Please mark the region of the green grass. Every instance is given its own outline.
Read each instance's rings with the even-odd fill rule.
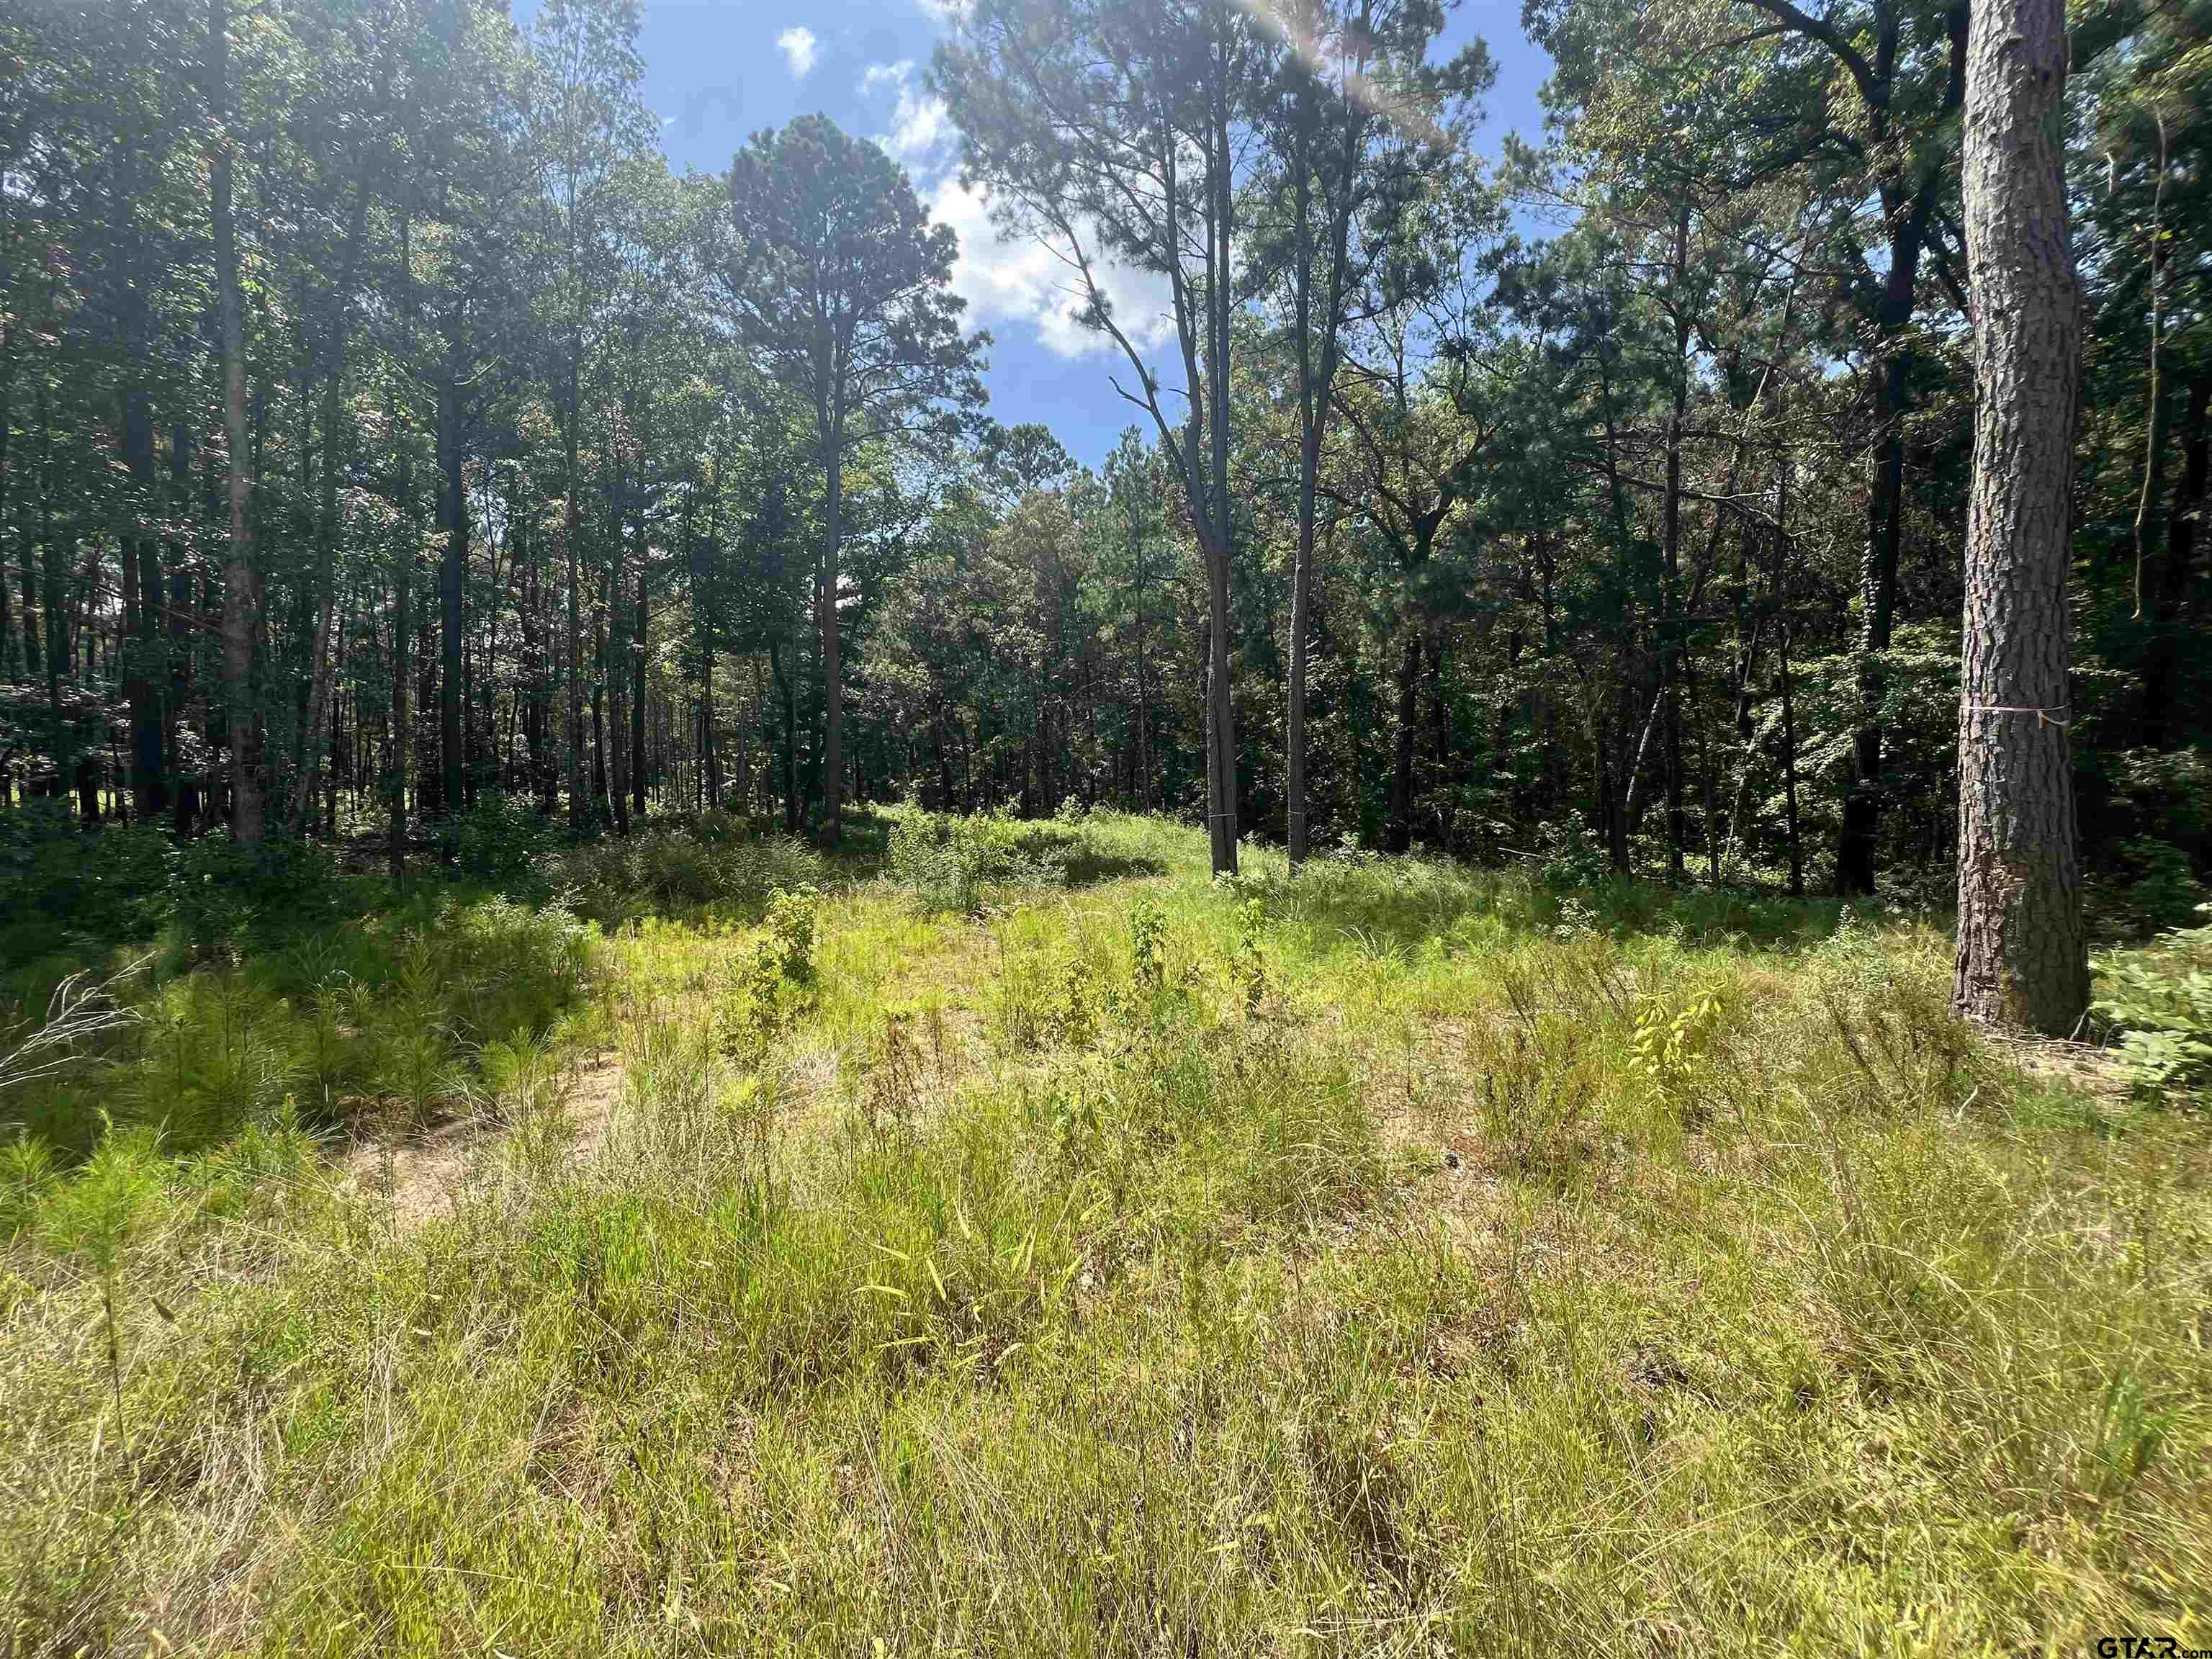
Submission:
[[[759,884],[656,848],[574,951],[574,973],[501,1044],[496,975],[409,988],[404,950],[336,1031],[402,1030],[410,995],[458,1009],[442,1066],[505,1123],[465,1202],[401,1228],[277,1100],[185,1151],[123,1133],[82,1168],[18,1152],[0,1165],[1,1607],[15,1651],[901,1654],[2076,1653],[2122,1632],[2212,1646],[2212,1157],[2199,1115],[2084,1093],[1951,1018],[1948,939],[1928,922],[1753,896],[1625,887],[1561,895],[1526,877],[1406,860],[1331,860],[1294,878],[1263,852],[1233,887],[1207,879],[1202,836],[1156,822],[1094,814],[1069,855],[981,883],[894,884],[879,823],[843,860],[776,860],[823,888],[810,942],[764,933]],[[565,1151],[544,1068],[601,1039],[623,1058],[622,1103],[595,1154]],[[316,999],[251,963],[172,978],[159,994],[211,1047],[226,996],[282,1001],[270,1028],[308,1030]],[[356,1060],[341,1092],[406,1097],[404,1052]],[[416,952],[479,963],[464,908],[418,927]],[[159,1097],[160,1048],[101,1060],[117,1094]],[[280,1044],[295,1104],[307,1066],[296,1033]],[[110,1373],[102,1295],[113,1295],[120,1389]]]

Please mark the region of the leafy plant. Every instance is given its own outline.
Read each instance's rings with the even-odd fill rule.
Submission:
[[[1722,1009],[1718,998],[1709,992],[1696,994],[1679,1007],[1670,1009],[1662,999],[1650,998],[1639,1011],[1631,1041],[1631,1071],[1645,1079],[1660,1096],[1680,1105],[1705,1062]]]
[[[157,827],[143,824],[81,830],[70,805],[58,799],[31,799],[15,807],[0,807],[0,912],[9,922],[0,933],[0,964],[22,963],[61,947],[72,938],[140,939],[155,932],[167,917],[177,855],[169,837]]]
[[[756,1064],[792,1016],[811,1001],[815,975],[813,952],[820,892],[810,884],[791,890],[777,889],[771,896],[763,928],[740,964],[738,977],[743,1000],[724,1043]]]
[[[971,817],[938,814],[909,808],[897,813],[891,822],[887,867],[892,880],[913,892],[923,908],[967,915],[981,914],[988,890],[995,885],[1057,886],[1066,883],[1069,865],[1086,848],[1081,819],[1024,821],[1004,811]]]
[[[2138,1087],[2148,1092],[2200,1092],[2212,1084],[2212,926],[2169,933],[2155,950],[2103,958],[2095,964],[2099,992],[2093,1008],[2118,1031],[2122,1062]]]
[[[557,828],[538,812],[527,795],[487,790],[464,811],[448,815],[434,826],[459,872],[472,878],[504,888],[522,885],[530,879],[539,860],[556,846],[562,836]]]
[[[1237,910],[1237,932],[1229,959],[1230,977],[1247,1017],[1256,1017],[1263,1005],[1268,988],[1267,971],[1261,941],[1265,931],[1266,910],[1261,899],[1249,896],[1239,902]]]
[[[1158,903],[1148,896],[1139,896],[1131,910],[1131,983],[1133,996],[1142,1005],[1157,1000],[1164,990],[1166,926],[1164,915]]]
[[[45,1211],[46,1242],[50,1249],[73,1253],[88,1262],[100,1288],[106,1359],[119,1443],[128,1446],[122,1387],[121,1334],[118,1305],[125,1253],[157,1205],[162,1183],[156,1138],[149,1131],[137,1130],[107,1134],[90,1160],[48,1200]]]
[[[335,859],[327,848],[303,842],[272,839],[256,848],[241,847],[220,830],[189,844],[178,857],[173,889],[173,915],[188,943],[204,956],[239,950],[260,935],[316,925],[334,926],[339,920],[341,886]]]

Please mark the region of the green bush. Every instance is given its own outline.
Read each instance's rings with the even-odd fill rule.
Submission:
[[[567,892],[580,913],[610,925],[640,911],[665,913],[719,904],[758,909],[777,888],[794,889],[820,881],[820,857],[803,842],[784,836],[739,840],[724,815],[704,815],[697,825],[702,833],[660,824],[559,854],[544,864],[554,889]]]
[[[561,831],[538,811],[528,796],[501,792],[484,792],[465,811],[443,818],[436,827],[458,870],[468,877],[501,888],[518,888],[529,884],[538,860],[557,845]]]
[[[2172,844],[2196,861],[2212,857],[2212,757],[2192,748],[2167,751],[2134,750],[2085,757],[2084,842],[2094,858],[2099,848],[2118,848],[2140,837]]]
[[[1540,825],[1538,834],[1540,852],[1540,875],[1546,884],[1558,890],[1596,887],[1609,878],[1612,872],[1604,847],[1577,817]]]
[[[2103,959],[2096,963],[2099,993],[2094,1007],[2118,1033],[2123,1063],[2138,1088],[2146,1092],[2197,1094],[2212,1085],[2212,926],[2169,933],[2154,949]]]
[[[343,889],[332,853],[318,844],[292,840],[269,840],[258,848],[241,847],[223,830],[188,844],[177,857],[173,896],[173,917],[191,945],[203,954],[237,947],[248,939],[336,922],[342,911]]]
[[[134,824],[81,830],[72,805],[65,800],[34,799],[0,812],[0,912],[9,918],[0,962],[11,966],[61,950],[74,937],[104,940],[143,937],[158,928],[167,915],[175,855],[170,839],[158,828]]]
[[[2124,840],[2110,850],[2107,875],[2093,888],[2094,898],[2107,921],[2137,938],[2185,924],[2206,898],[2206,887],[2196,876],[2186,851],[2170,842],[2145,836]]]
[[[1079,819],[1023,821],[1003,811],[969,817],[907,808],[892,816],[887,869],[892,881],[910,890],[923,908],[970,915],[980,912],[989,888],[1000,884],[1054,886],[1066,884],[1069,865],[1088,852],[1087,834]]]

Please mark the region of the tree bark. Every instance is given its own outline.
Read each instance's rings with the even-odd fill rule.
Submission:
[[[629,781],[634,818],[641,822],[647,815],[648,774],[647,741],[648,593],[645,552],[645,526],[641,522],[638,527],[634,626],[631,645],[630,752]]]
[[[2212,373],[2197,377],[2187,392],[2182,426],[2183,477],[2169,507],[2158,578],[2144,609],[2153,633],[2146,651],[2140,732],[2142,743],[2152,749],[2164,749],[2170,741],[2185,650],[2180,615],[2194,562],[2197,533],[2207,500],[2208,460],[2212,460],[2212,445],[2208,445],[2208,404],[2212,402]]]
[[[143,386],[134,381],[122,393],[121,422],[124,453],[135,491],[131,522],[123,539],[125,686],[132,737],[131,777],[134,816],[141,823],[153,822],[165,811],[167,802],[162,724],[153,671],[161,652],[160,623],[163,587],[158,540],[153,532],[151,513],[156,489],[152,410]]]
[[[768,641],[769,662],[781,704],[781,732],[786,833],[795,837],[801,829],[795,752],[796,687],[793,675],[787,672],[782,659],[783,638],[775,635]]]
[[[211,198],[228,456],[228,541],[223,572],[222,674],[230,758],[232,830],[240,845],[258,846],[264,836],[264,817],[256,749],[251,684],[258,584],[249,503],[252,483],[246,416],[241,289],[234,206],[234,144],[228,129],[228,0],[210,0],[209,101],[216,132],[212,165]]]
[[[580,546],[581,522],[577,434],[580,341],[572,337],[564,408],[564,548],[567,579],[566,693],[567,738],[566,770],[569,825],[572,834],[581,834],[586,822],[588,805],[585,792],[583,763],[582,663]]]
[[[394,503],[399,532],[393,587],[392,631],[393,641],[390,702],[391,732],[386,752],[386,789],[388,811],[387,856],[390,874],[395,882],[404,881],[407,830],[406,790],[410,741],[409,706],[411,591],[415,551],[411,538],[412,467],[410,452],[402,445]]]
[[[1410,849],[1413,834],[1414,750],[1418,721],[1418,691],[1422,638],[1419,629],[1408,623],[1398,679],[1390,819],[1388,832],[1388,851],[1403,854]]]
[[[825,496],[823,538],[816,592],[816,604],[823,687],[825,732],[823,757],[823,816],[817,830],[821,845],[834,848],[842,842],[843,733],[841,638],[837,603],[843,502],[842,429],[831,430],[825,462]]]
[[[188,703],[193,702],[192,580],[182,541],[172,542],[167,556],[168,682],[165,713],[165,743],[173,759],[179,753],[177,734],[185,720]],[[179,419],[172,425],[170,454],[170,511],[179,520],[187,518],[192,463],[192,432],[190,424]],[[201,774],[173,764],[173,832],[179,840],[191,836],[197,827],[200,810]]]
[[[1965,228],[1975,307],[1973,331],[1977,392],[1974,478],[1967,537],[1960,738],[1960,878],[1954,1001],[1974,1018],[2067,1036],[2086,1011],[2088,990],[2069,735],[2070,481],[2081,345],[2081,300],[2070,240],[2063,171],[2063,98],[2068,51],[2063,0],[1996,0],[1978,17],[1969,50],[1964,142]]]
[[[1853,750],[1853,776],[1844,800],[1833,884],[1838,895],[1872,894],[1875,888],[1877,846],[1881,806],[1883,656],[1892,643],[1898,586],[1903,514],[1904,430],[1911,358],[1908,331],[1915,308],[1917,270],[1941,180],[1940,168],[1914,181],[1893,164],[1878,177],[1877,187],[1890,237],[1875,319],[1878,355],[1875,403],[1874,479],[1869,499],[1867,536],[1861,565],[1861,611],[1856,688],[1860,708]],[[1861,88],[1877,152],[1910,155],[1914,146],[1896,144],[1891,126],[1899,17],[1894,8],[1880,6],[1873,76]],[[1963,102],[1969,45],[1967,0],[1958,0],[1945,11],[1949,65],[1939,119]]]
[[[465,453],[461,434],[462,413],[459,370],[450,347],[439,376],[437,421],[438,453],[441,469],[439,507],[444,536],[439,568],[440,636],[440,748],[442,810],[449,816],[463,810],[465,792],[464,627],[464,606],[469,559],[469,518],[465,487]]]
[[[1682,708],[1686,649],[1680,596],[1684,428],[1689,396],[1691,319],[1683,290],[1686,287],[1689,209],[1686,201],[1678,211],[1668,296],[1674,331],[1671,398],[1666,434],[1666,483],[1662,521],[1664,572],[1661,672],[1665,726],[1666,798],[1669,881],[1679,884],[1685,876],[1686,836],[1682,769]]]

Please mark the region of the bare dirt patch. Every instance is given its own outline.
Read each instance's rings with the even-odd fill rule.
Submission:
[[[395,1229],[406,1230],[455,1210],[465,1193],[481,1182],[508,1126],[494,1114],[473,1113],[441,1119],[388,1142],[357,1139],[337,1159],[341,1177],[387,1202]],[[622,1096],[622,1066],[617,1055],[604,1052],[589,1057],[563,1076],[557,1105],[568,1124],[568,1154],[580,1164],[595,1157],[608,1138]]]

